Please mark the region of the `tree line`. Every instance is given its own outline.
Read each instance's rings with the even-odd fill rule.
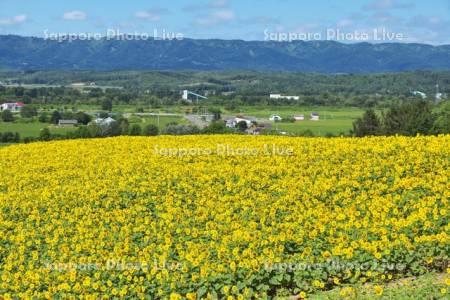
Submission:
[[[379,114],[373,109],[367,109],[363,116],[355,121],[353,125],[353,135],[360,137],[366,136],[395,135],[414,136],[418,134],[426,135],[445,134],[450,133],[450,101],[443,102],[433,110],[434,107],[432,103],[420,100],[397,103],[393,105],[388,109]]]

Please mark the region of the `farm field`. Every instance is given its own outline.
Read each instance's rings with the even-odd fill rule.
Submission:
[[[9,122],[0,122],[0,133],[7,132],[18,132],[22,138],[27,137],[38,137],[42,128],[49,128],[52,134],[63,134],[76,129],[73,127],[60,127],[53,125],[45,123],[35,122],[28,123],[14,122],[15,123]]]
[[[305,130],[309,130],[316,136],[323,136],[330,133],[334,135],[343,135],[348,134],[350,129],[352,129],[353,120],[341,120],[331,119],[333,120],[328,120],[312,121],[308,120],[299,122],[291,123],[272,123],[273,128],[278,128],[280,131],[284,131],[291,134],[299,134],[305,132]]]
[[[359,117],[364,113],[364,109],[354,108],[324,107],[325,106],[313,107],[307,106],[303,107],[287,106],[244,106],[239,108],[239,110],[233,113],[242,113],[245,115],[249,115],[264,118],[269,118],[271,115],[276,114],[280,115],[282,117],[291,117],[300,114],[304,114],[306,118],[313,112],[317,112],[326,119],[355,119]]]
[[[269,299],[288,296],[311,297],[346,286],[369,285],[371,295],[383,296],[382,287],[406,277],[447,272],[450,249],[449,200],[450,136],[429,137],[317,138],[262,137],[217,135],[213,136],[192,136],[126,137],[37,143],[0,148],[0,156],[9,158],[0,162],[0,254],[2,260],[0,294],[7,296],[60,298],[87,296],[91,297],[173,299]],[[444,274],[439,290],[450,284],[448,274]]]
[[[317,136],[324,136],[328,134],[338,135],[343,134],[347,134],[352,127],[353,122],[363,114],[363,110],[356,108],[318,107],[268,106],[244,106],[235,111],[228,111],[224,107],[210,106],[205,107],[220,109],[223,113],[224,118],[239,115],[249,116],[257,118],[259,123],[271,123],[274,129],[276,128],[280,131],[284,131],[290,134],[301,134],[308,130]],[[183,118],[184,113],[194,108],[191,106],[175,106],[153,110],[144,106],[136,105],[114,105],[113,110],[114,113],[132,114],[136,112],[136,107],[142,107],[149,111],[157,113],[171,113],[180,115],[178,116],[160,116],[160,129],[162,129],[169,123],[175,122],[181,124],[187,124],[190,122]],[[44,110],[48,112],[58,109],[61,111],[72,111],[72,107],[84,112],[92,113],[101,111],[100,106],[96,105],[36,105],[35,107],[40,111]],[[305,121],[290,123],[281,122],[277,124],[269,120],[270,116],[275,114],[285,118],[291,118],[296,115],[302,114],[305,115]],[[19,130],[30,136],[36,136],[41,128],[37,126],[26,124]],[[131,123],[140,123],[141,125],[152,124],[157,125],[157,117],[146,117],[138,121],[134,118],[131,119]],[[320,121],[310,121],[309,117],[312,112],[318,112],[320,115]],[[3,129],[0,122],[0,132]],[[59,133],[57,128],[55,128],[55,133]]]
[[[303,132],[306,130],[310,130],[315,136],[323,136],[329,133],[336,135],[343,134],[348,134],[355,120],[363,115],[364,111],[357,108],[337,108],[315,107],[306,107],[302,108],[294,107],[262,107],[261,109],[253,107],[244,107],[239,110],[244,115],[254,116],[258,118],[260,123],[271,123],[273,127],[291,134],[298,134]],[[280,122],[276,124],[273,122],[269,121],[270,115],[278,115],[284,118],[291,118],[296,115],[301,115],[301,114],[305,116],[305,121],[300,121],[293,123],[288,123]],[[312,112],[317,112],[320,116],[320,121],[309,121]]]
[[[140,118],[132,117],[130,120],[130,124],[138,124],[142,126],[140,127],[145,127],[145,126],[150,124],[158,126],[158,124],[160,129],[161,129],[165,128],[167,124],[172,123],[183,124],[187,124],[190,122],[184,118],[180,116],[147,116],[149,117],[144,117]]]
[[[52,134],[60,134],[64,135],[68,132],[73,131],[77,129],[77,127],[61,127],[54,125],[46,123],[42,123],[36,121],[28,123],[16,122],[12,123],[8,122],[0,122],[0,133],[7,132],[18,132],[22,138],[27,137],[38,137],[42,128],[49,128]],[[146,117],[140,118],[134,117],[130,119],[130,124],[138,124],[142,127],[151,124],[158,126],[162,129],[168,124],[171,123],[185,124],[189,122],[185,119],[178,116],[160,116],[158,121],[158,117]]]

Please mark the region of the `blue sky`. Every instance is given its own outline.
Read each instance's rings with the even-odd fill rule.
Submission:
[[[375,42],[397,41],[436,44],[450,44],[450,0],[431,0],[427,1],[409,0],[327,0],[302,1],[296,0],[184,0],[160,1],[131,0],[123,1],[89,0],[58,1],[52,0],[0,0],[0,34],[14,34],[44,37],[44,32],[57,34],[72,33],[91,33],[106,34],[108,29],[118,30],[122,33],[155,34],[155,28],[160,36],[164,30],[168,33],[181,33],[184,37],[195,38],[210,38],[256,40],[278,37],[283,34],[294,34],[294,38],[305,39],[337,39],[339,33],[342,42],[358,41],[358,35]],[[373,32],[375,29],[387,33],[375,40]],[[333,31],[337,36],[328,35]]]

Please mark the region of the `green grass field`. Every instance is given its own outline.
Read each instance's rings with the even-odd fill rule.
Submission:
[[[258,118],[259,123],[271,123],[274,129],[292,134],[300,134],[309,129],[316,136],[347,134],[352,127],[353,121],[364,114],[364,110],[356,108],[311,107],[281,106],[243,106],[233,111],[228,111],[223,107],[219,107],[215,106],[214,108],[220,108],[224,116],[230,116],[241,115]],[[37,137],[41,129],[49,125],[36,122],[30,123],[4,123],[0,122],[0,132],[19,132],[22,138],[27,137]],[[38,105],[37,108],[49,111],[56,109],[70,111],[75,108],[81,111],[92,112],[100,111],[100,106],[96,105],[64,105]],[[144,107],[146,111],[177,113],[181,115],[188,110],[192,110],[193,106],[185,106],[177,105],[169,107],[152,110],[149,108]],[[276,123],[269,121],[270,115],[279,115],[283,118],[291,118],[296,115],[301,115],[305,115],[306,120],[293,123]],[[179,124],[188,124],[189,122],[181,116],[160,116],[159,121],[159,126],[162,130],[168,123],[175,122]],[[130,121],[131,124],[138,123],[143,127],[148,124],[158,125],[158,118],[155,116],[148,116],[140,118],[133,116]],[[139,105],[115,105],[112,110],[117,113],[134,113]],[[48,126],[53,134],[64,134],[74,128],[63,128]],[[320,121],[310,121],[309,119],[311,112],[318,112],[320,116]]]
[[[349,120],[329,119],[331,120],[309,121],[310,120],[291,123],[273,123],[273,128],[277,128],[281,131],[293,134],[299,134],[307,130],[313,131],[314,135],[323,136],[329,133],[335,135],[344,134],[348,134],[352,126],[353,120]]]
[[[76,130],[76,127],[58,127],[58,126],[45,123],[41,123],[36,121],[31,123],[13,122],[14,123],[6,122],[0,122],[0,133],[7,132],[18,132],[22,138],[29,137],[39,137],[40,132],[44,128],[49,128],[52,134],[59,134],[63,135],[68,132]],[[132,118],[130,124],[139,124],[142,128],[149,124],[158,125],[159,123],[159,128],[162,129],[168,124],[174,122],[180,124],[188,124],[188,121],[182,117],[176,116],[160,116],[158,121],[158,117],[152,117],[145,117],[141,118],[135,117]]]
[[[160,116],[158,121],[158,116],[151,116],[149,117],[135,118],[133,117],[130,123],[133,124],[138,124],[142,126],[140,127],[144,127],[147,125],[152,124],[158,126],[159,124],[159,128],[162,129],[168,124],[171,123],[184,124],[188,124],[188,122],[185,118],[178,116]]]
[[[22,138],[29,137],[38,137],[42,128],[49,128],[52,134],[64,134],[70,131],[74,131],[74,127],[59,127],[45,123],[34,122],[30,123],[22,123],[16,122],[12,123],[0,122],[0,132],[18,132]]]
[[[278,128],[279,131],[284,131],[291,134],[298,134],[303,132],[306,130],[310,130],[316,135],[323,136],[329,133],[334,135],[338,135],[342,133],[347,134],[352,127],[354,121],[363,115],[364,110],[356,108],[339,108],[317,107],[294,107],[284,106],[282,107],[241,107],[238,111],[230,112],[233,114],[241,114],[245,116],[250,116],[258,118],[261,123],[271,123],[274,129]],[[305,121],[300,121],[293,123],[285,123],[281,122],[277,123],[269,121],[271,115],[278,115],[284,118],[291,118],[296,115],[305,115]],[[309,120],[311,112],[317,112],[320,116],[320,121],[311,121]]]
[[[291,117],[295,115],[302,114],[309,116],[311,112],[317,112],[321,115],[326,116],[332,116],[336,118],[346,119],[351,118],[356,118],[360,116],[365,111],[358,108],[346,108],[324,107],[304,106],[306,107],[288,106],[242,106],[237,110],[231,112],[235,114],[239,113],[252,116],[264,118],[268,118],[272,115],[275,114],[279,115],[283,117]]]

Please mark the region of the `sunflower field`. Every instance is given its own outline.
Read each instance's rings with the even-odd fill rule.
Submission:
[[[49,142],[0,148],[0,298],[160,299],[269,299],[286,296],[305,298],[314,293],[344,285],[368,282],[376,284],[433,271],[444,272],[448,267],[450,248],[450,180],[450,136],[426,137],[324,138],[225,136],[127,137]]]

